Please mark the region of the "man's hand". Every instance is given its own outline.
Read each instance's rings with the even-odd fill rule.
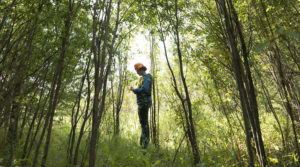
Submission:
[[[134,89],[132,85],[130,88],[130,91],[134,92]]]

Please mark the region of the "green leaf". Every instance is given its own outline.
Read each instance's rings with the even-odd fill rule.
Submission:
[[[270,41],[268,40],[265,41],[261,43],[256,44],[255,48],[254,46],[254,51],[257,52],[261,52],[265,49],[264,48],[270,45]]]
[[[273,163],[278,163],[278,159],[269,157],[269,161]]]
[[[154,166],[159,165],[161,160],[157,160],[152,166]]]

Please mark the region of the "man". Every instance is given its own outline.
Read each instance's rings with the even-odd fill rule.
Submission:
[[[141,63],[136,63],[134,66],[136,71],[139,76],[141,76],[140,80],[138,84],[138,88],[135,89],[131,86],[130,90],[134,93],[135,93],[137,98],[138,110],[139,120],[141,125],[142,133],[140,139],[140,145],[142,149],[146,149],[149,143],[150,138],[149,137],[149,132],[148,115],[148,111],[151,105],[152,101],[151,95],[152,79],[150,73],[146,74],[146,72],[147,68]]]

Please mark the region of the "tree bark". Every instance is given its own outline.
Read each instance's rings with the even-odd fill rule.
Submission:
[[[177,0],[175,2],[175,13],[176,23],[174,23],[175,30],[174,31],[175,39],[175,43],[177,47],[177,53],[179,61],[180,78],[182,83],[184,87],[184,95],[179,92],[176,79],[173,70],[169,62],[168,56],[167,53],[165,41],[165,37],[162,28],[162,22],[159,14],[156,15],[158,15],[159,23],[159,30],[161,35],[161,39],[163,43],[165,55],[167,62],[167,64],[172,76],[173,86],[177,95],[181,102],[183,111],[184,111],[186,131],[188,135],[189,142],[192,149],[193,155],[194,164],[196,164],[200,162],[200,157],[197,143],[196,138],[193,120],[192,112],[192,108],[188,90],[183,72],[182,57],[180,47],[180,43],[178,27],[179,22],[178,17],[178,13]],[[157,12],[158,14],[158,9],[156,1],[155,0],[155,4]]]
[[[81,141],[84,133],[84,129],[87,121],[89,118],[91,114],[91,112],[89,112],[90,102],[91,96],[90,79],[89,66],[90,62],[90,58],[89,56],[88,64],[88,68],[86,69],[86,73],[88,88],[87,88],[88,90],[86,104],[87,102],[86,107],[87,105],[85,112],[84,118],[80,131],[77,141],[76,148],[75,148],[73,164],[76,165],[77,165],[78,158],[78,154],[80,146]]]
[[[254,167],[254,162],[252,152],[251,150],[250,135],[247,129],[247,122],[249,122],[252,131],[252,135],[256,148],[258,159],[261,166],[267,166],[267,161],[261,134],[259,120],[257,104],[255,93],[255,89],[253,83],[250,68],[248,62],[248,54],[244,40],[240,24],[238,18],[231,0],[226,1],[224,0],[216,0],[216,4],[219,10],[217,11],[224,16],[225,20],[225,27],[231,54],[232,56],[232,65],[237,85],[240,95],[240,99],[242,107],[245,126],[247,138],[247,145],[249,157],[249,165]],[[235,35],[233,31],[234,27],[237,29],[241,44],[242,48],[242,52],[244,60],[244,65],[243,67],[241,58],[239,54]],[[232,14],[229,14],[227,10],[231,10]],[[244,72],[244,67],[246,70],[246,75]],[[235,22],[235,27],[233,26]]]
[[[64,64],[68,46],[69,42],[69,37],[71,29],[72,21],[74,12],[73,10],[74,4],[75,3],[70,0],[69,0],[68,7],[68,12],[64,22],[65,23],[64,28],[61,35],[62,39],[62,43],[60,55],[59,59],[57,63],[56,70],[54,76],[56,78],[54,84],[54,92],[53,90],[54,95],[52,103],[49,103],[49,123],[47,131],[47,136],[44,149],[41,165],[41,167],[45,167],[49,149],[51,136],[52,131],[53,121],[57,104],[58,102],[58,97],[60,93],[60,90],[62,82],[62,77],[64,68]]]
[[[155,39],[154,35],[150,33],[149,37],[150,41],[150,54],[151,64],[152,82],[152,97],[153,97],[151,110],[150,114],[151,130],[151,134],[152,140],[155,146],[158,147],[159,145],[158,137],[158,133],[157,118],[158,118],[157,113],[157,102],[156,95],[157,97],[156,88],[157,83],[156,78],[156,68],[154,52]],[[151,31],[153,31],[152,28]]]
[[[69,141],[68,145],[67,154],[68,163],[71,164],[72,164],[73,156],[73,151],[75,142],[76,134],[77,125],[79,121],[80,117],[78,119],[78,116],[79,114],[82,95],[83,88],[87,73],[86,73],[82,76],[81,83],[79,89],[77,98],[77,102],[74,104],[77,105],[77,109],[75,115],[74,115],[73,111],[72,114],[71,124],[72,124],[69,137]],[[88,64],[85,71],[88,71],[89,69],[89,62]]]
[[[185,116],[186,114],[188,118],[187,123],[188,130],[188,134],[192,149],[194,158],[194,164],[196,164],[200,162],[200,156],[195,131],[193,119],[192,113],[193,114],[192,110],[192,106],[188,89],[184,75],[183,68],[181,51],[180,44],[179,32],[178,27],[179,27],[178,10],[178,2],[179,1],[175,0],[175,15],[176,19],[175,30],[175,36],[176,36],[175,40],[177,47],[177,51],[179,60],[180,72],[181,79],[184,87],[185,95],[185,100],[187,103],[188,109],[187,111],[189,112],[185,112]]]

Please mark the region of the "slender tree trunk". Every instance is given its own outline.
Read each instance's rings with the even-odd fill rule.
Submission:
[[[52,105],[51,105],[53,100],[55,88],[55,84],[57,79],[58,78],[54,76],[53,80],[51,84],[50,94],[49,99],[49,104],[45,119],[45,120],[42,132],[41,133],[40,138],[37,144],[34,155],[32,165],[32,167],[36,167],[40,148],[42,144],[47,127],[48,127],[49,121],[51,114],[51,109]]]
[[[115,26],[112,37],[110,48],[107,41],[108,38],[110,21],[111,16],[112,0],[109,1],[105,10],[104,24],[102,29],[100,33],[103,33],[103,35],[97,35],[97,16],[98,0],[94,3],[93,24],[93,40],[92,49],[94,57],[95,71],[95,90],[94,101],[92,111],[92,129],[90,145],[89,152],[89,167],[95,167],[96,153],[96,144],[99,136],[98,129],[101,122],[102,117],[105,110],[106,89],[108,76],[110,73],[111,63],[114,52],[113,50],[119,23],[120,1],[118,1],[117,10],[117,14]],[[100,44],[103,39],[102,51],[100,47],[102,45],[97,45],[99,41]],[[100,90],[102,90],[101,101],[99,100]],[[109,56],[107,61],[107,49]],[[100,60],[100,56],[101,55],[101,62]],[[100,49],[101,53],[100,55]],[[99,38],[96,37],[101,37]],[[106,64],[106,69],[105,67]],[[100,102],[100,107],[99,105]]]
[[[150,115],[151,129],[151,134],[152,140],[155,146],[158,147],[159,143],[158,142],[158,135],[157,130],[158,132],[157,121],[157,106],[156,91],[156,87],[157,83],[156,78],[156,67],[154,53],[155,38],[153,34],[150,33],[149,37],[150,41],[150,54],[151,64],[152,82],[152,98],[153,96],[151,111]],[[152,28],[150,31],[153,31]]]
[[[69,33],[70,35],[72,21],[71,21],[73,14],[73,7],[74,3],[70,0],[69,1],[69,10],[65,19],[65,23],[64,28],[62,35],[62,43],[60,55],[58,62],[57,61],[56,71],[54,75],[57,79],[54,83],[54,94],[53,103],[49,103],[49,115],[50,119],[47,131],[47,136],[44,149],[41,165],[41,167],[45,167],[49,149],[51,136],[53,123],[53,119],[55,114],[56,107],[58,102],[58,97],[60,93],[60,87],[61,89],[63,71],[64,67],[64,63],[67,51],[69,39]]]
[[[84,130],[86,123],[90,116],[89,108],[90,106],[91,91],[90,84],[90,72],[89,74],[90,66],[90,62],[91,58],[89,56],[88,63],[85,74],[87,79],[87,86],[88,84],[87,91],[88,89],[87,95],[86,106],[87,106],[86,108],[83,122],[81,126],[80,132],[78,137],[76,146],[75,150],[74,155],[73,165],[77,165],[78,158],[78,154],[80,146],[81,141],[84,133]]]
[[[119,56],[119,81],[116,100],[116,105],[115,126],[115,135],[119,135],[120,129],[120,113],[122,106],[124,97],[124,93],[126,84],[125,83],[127,79],[127,74],[125,72],[126,64],[123,64],[122,61],[121,56]],[[125,61],[124,63],[126,63]]]
[[[213,81],[214,86],[217,93],[217,95],[219,99],[221,107],[221,110],[225,117],[227,121],[229,127],[230,135],[230,140],[231,138],[233,152],[235,153],[237,161],[241,163],[239,164],[242,166],[244,166],[241,155],[241,152],[238,144],[236,140],[234,131],[233,130],[232,124],[230,120],[231,120],[226,110],[227,110],[228,106],[227,102],[224,102],[224,101],[220,92],[220,89],[217,78],[216,79],[214,72],[213,74],[213,70],[211,67],[207,66],[210,72],[210,75]],[[215,109],[213,101],[211,95],[209,94],[210,97],[209,97],[212,104],[212,108],[215,112],[216,109]],[[203,87],[208,87],[208,86],[207,82],[205,85],[201,80],[200,82],[202,83]],[[234,144],[236,146],[236,150],[234,146]]]
[[[19,118],[19,112],[20,106],[19,102],[15,101],[13,101],[10,118],[9,129],[9,135],[8,135],[10,143],[10,149],[9,160],[7,165],[10,167],[13,167],[14,165],[14,163],[15,149],[17,142],[17,134]],[[18,93],[14,96],[17,97],[20,92],[20,86],[22,85],[17,85],[16,88],[15,92]]]
[[[244,59],[244,66],[246,71],[246,75],[248,80],[246,86],[248,85],[249,88],[247,88],[249,96],[248,96],[250,104],[250,108],[252,115],[253,113],[253,118],[254,122],[252,126],[253,126],[253,133],[255,141],[257,151],[259,155],[259,159],[261,167],[262,166],[266,166],[267,164],[267,160],[262,137],[261,131],[259,118],[257,101],[256,98],[254,85],[252,80],[252,76],[249,63],[248,62],[248,57],[249,57],[245,42],[243,35],[241,26],[235,9],[233,4],[231,0],[229,0],[229,5],[231,9],[233,15],[233,19],[236,25],[236,26],[241,44],[242,48],[242,55]]]
[[[285,140],[283,132],[282,127],[279,120],[274,108],[271,101],[269,92],[265,85],[261,75],[258,69],[257,71],[257,68],[255,68],[258,78],[261,83],[263,91],[264,96],[266,97],[267,103],[267,104],[275,119],[278,125],[278,129],[279,128],[282,140],[282,146],[284,150],[286,147]]]
[[[270,59],[271,64],[274,64],[276,71],[276,75],[274,71],[273,79],[274,78],[277,85],[278,91],[281,95],[282,100],[284,101],[284,105],[287,112],[290,117],[290,118],[292,125],[294,137],[295,150],[297,154],[298,160],[300,157],[300,149],[299,147],[297,133],[295,121],[295,116],[297,115],[295,110],[293,110],[292,103],[296,101],[296,107],[298,102],[299,105],[299,100],[295,97],[293,93],[290,89],[291,82],[288,81],[285,70],[286,68],[283,62],[282,62],[280,50],[277,40],[274,40],[274,46],[270,46],[270,54],[268,55],[269,61]],[[276,39],[275,37],[273,28],[272,28],[266,8],[265,3],[261,0],[259,0],[259,1],[265,21],[263,19],[259,18],[261,25],[261,27],[265,27],[263,29],[264,36],[268,39]],[[254,7],[256,7],[256,5],[255,1],[252,1]],[[291,56],[293,60],[293,55],[291,55]]]
[[[194,159],[194,164],[196,164],[200,162],[200,156],[195,131],[193,119],[192,113],[193,114],[192,110],[192,106],[188,89],[185,79],[183,71],[182,55],[181,54],[180,42],[178,26],[179,25],[178,14],[178,4],[177,0],[175,0],[175,15],[176,19],[175,30],[175,34],[176,38],[175,40],[177,47],[177,51],[179,60],[180,72],[181,79],[184,87],[185,95],[186,100],[188,108],[186,115],[188,115],[188,129],[189,127],[188,134],[189,138],[192,148]],[[190,131],[190,135],[189,133]]]
[[[42,88],[39,95],[39,100],[36,108],[31,122],[27,133],[25,143],[23,148],[22,159],[25,159],[27,153],[28,143],[29,145],[30,136],[34,127],[34,125],[38,116],[38,114],[40,110],[41,103],[44,95],[45,89],[46,77],[48,73],[48,70],[49,66],[47,66],[46,71],[44,76],[44,80],[42,86]],[[36,136],[35,134],[32,140],[34,141]],[[25,161],[23,165],[26,166],[27,161]],[[40,119],[39,121],[37,127],[38,129],[40,121]],[[41,114],[41,119],[42,117],[43,112]],[[44,106],[42,109],[42,111],[44,110]],[[29,150],[31,150],[31,145],[30,148]],[[30,151],[29,152],[30,154]]]
[[[245,126],[247,138],[247,145],[249,157],[249,165],[254,166],[253,156],[251,150],[250,135],[247,131],[247,122],[249,122],[251,127],[252,132],[252,136],[255,144],[259,162],[261,166],[266,166],[267,162],[265,154],[264,147],[260,130],[258,115],[257,103],[252,80],[250,69],[248,63],[248,57],[240,25],[233,5],[231,0],[226,1],[224,0],[215,0],[220,13],[224,16],[226,29],[230,50],[232,57],[232,62],[233,72],[234,72],[237,85],[240,95],[240,99],[242,107]],[[245,76],[241,58],[240,57],[237,47],[236,38],[233,32],[234,24],[230,21],[234,21],[239,35],[242,47],[242,51],[244,60],[244,67],[246,70],[246,76]],[[232,12],[233,16],[228,15],[226,3],[231,12]]]
[[[114,76],[112,76],[111,79],[111,96],[112,104],[113,118],[114,135],[116,135],[116,116],[117,118],[116,114],[115,107],[116,104],[114,94]],[[114,70],[116,69],[114,66]]]
[[[79,89],[77,100],[77,103],[74,104],[77,105],[77,109],[75,114],[73,118],[73,112],[72,115],[72,121],[71,119],[72,124],[71,131],[70,131],[68,147],[67,153],[67,157],[69,164],[72,164],[73,156],[73,151],[75,142],[76,134],[77,125],[79,121],[78,115],[79,115],[81,100],[82,92],[86,76],[86,72],[82,77],[81,82]],[[87,68],[86,71],[88,70],[89,66],[85,67]]]
[[[181,53],[180,46],[180,42],[178,28],[178,18],[177,14],[178,10],[177,5],[177,0],[175,2],[175,17],[176,19],[174,36],[175,34],[175,43],[177,47],[177,52],[179,60],[180,74],[181,81],[183,84],[185,96],[182,95],[178,89],[176,78],[173,71],[171,66],[170,65],[166,49],[165,39],[164,34],[162,30],[162,22],[160,17],[158,13],[159,25],[159,30],[161,34],[161,39],[163,43],[164,47],[165,56],[167,61],[167,64],[172,76],[173,86],[174,89],[181,102],[184,113],[188,137],[190,144],[193,153],[194,163],[195,164],[199,163],[200,159],[200,157],[198,147],[196,140],[196,138],[193,120],[192,113],[192,108],[188,90],[183,72],[182,58]],[[158,10],[156,0],[155,2],[156,8],[158,12]]]

